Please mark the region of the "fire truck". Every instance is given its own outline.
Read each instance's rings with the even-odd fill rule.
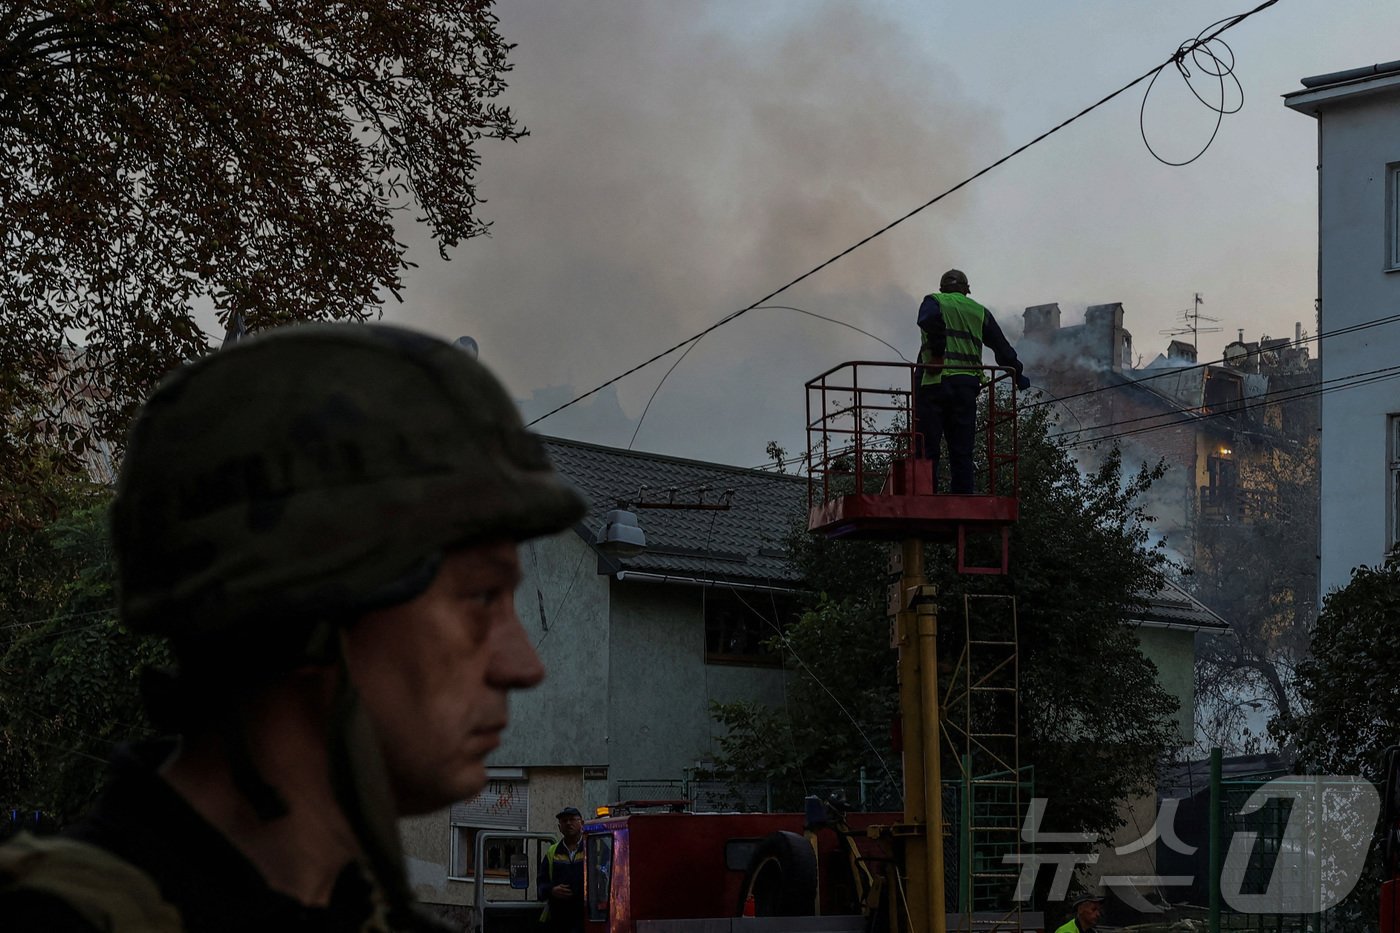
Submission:
[[[898,813],[848,813],[838,801],[810,797],[803,813],[693,813],[685,800],[627,801],[601,808],[585,825],[585,933],[895,933],[910,927],[892,908],[900,903],[902,840],[895,829],[903,817]],[[544,906],[540,901],[488,900],[478,884],[476,908],[477,930],[492,933],[528,931]],[[1043,914],[1024,911],[1013,928],[1002,913],[947,918],[945,929],[1044,930]],[[521,857],[512,879],[514,888],[531,888],[528,869],[534,862]]]
[[[998,783],[1018,787],[1014,603],[1010,613],[1010,640],[969,633],[965,645],[979,644],[996,656],[975,659],[967,652],[947,667],[956,673],[947,692],[940,691],[936,594],[923,577],[923,542],[932,539],[954,544],[959,573],[1006,573],[1009,528],[1018,517],[1014,379],[1010,370],[988,366],[981,435],[986,446],[982,494],[938,494],[930,463],[911,424],[912,402],[925,365],[864,362],[837,366],[808,383],[809,531],[829,537],[893,540],[889,601],[893,641],[899,650],[900,722],[905,792],[903,813],[851,813],[838,801],[809,798],[804,813],[692,813],[679,801],[634,801],[603,809],[585,824],[585,933],[937,933],[951,930],[1044,931],[1044,917],[1009,903],[1006,911],[985,915],[950,915],[945,909],[944,831],[940,766],[945,743],[962,748],[965,775],[999,773]],[[488,901],[477,878],[476,933],[519,933],[544,905],[531,901]],[[973,715],[949,717],[947,696],[957,693],[969,704],[980,695],[1002,705],[1014,730],[976,736]],[[521,854],[511,867],[511,887],[528,891],[534,859]],[[968,540],[989,536],[1001,559],[972,561]],[[1015,861],[992,872],[1008,893],[1017,880]],[[988,759],[974,772],[978,755]]]

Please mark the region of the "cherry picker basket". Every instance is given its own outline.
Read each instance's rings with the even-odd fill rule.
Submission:
[[[956,543],[959,573],[1004,573],[1008,570],[1009,530],[1020,514],[1015,380],[1011,369],[986,365],[978,399],[975,493],[953,495],[936,489],[933,450],[925,450],[914,424],[914,399],[923,375],[938,368],[922,364],[858,361],[839,364],[806,383],[809,531],[833,538],[899,539],[917,537]],[[965,561],[968,535],[1000,534],[1001,563],[975,566]],[[946,484],[947,457],[939,460]]]

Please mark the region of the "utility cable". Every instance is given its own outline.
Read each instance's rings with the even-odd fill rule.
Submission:
[[[1277,404],[1304,399],[1317,390],[1321,386],[1393,372],[1400,370],[1400,364],[1302,385],[1284,387],[1244,399],[1245,403]],[[1069,443],[1076,443],[1082,440],[1097,440],[1101,438],[1084,438],[1071,436],[1175,416],[1198,414],[1202,416],[1213,413],[1221,407],[1216,404],[1204,404],[1197,406],[1182,407],[1171,411],[1065,430],[1049,436],[1050,441],[1070,437]],[[1242,409],[1237,407],[1226,411],[1228,413]]]
[[[888,348],[906,363],[910,362],[896,347],[881,338],[850,323],[793,306],[785,305],[762,305],[751,310],[789,310],[847,328],[875,340]],[[638,420],[627,449],[631,450],[642,425],[656,396],[669,377],[690,352],[699,345],[701,339],[696,339],[667,370],[653,390]]]
[[[1190,413],[1187,417],[1112,434],[1068,440],[1062,446],[1072,449],[1111,440],[1199,422],[1268,406],[1300,401],[1324,394],[1400,377],[1400,364],[1297,386],[1286,387],[1244,400],[1244,404],[1228,409],[1205,411],[1206,406],[1179,409],[1175,411],[1106,423],[1085,428],[1068,429],[1048,436],[1047,440],[1055,441],[1092,430],[1101,430],[1155,419],[1168,418],[1185,412]],[[774,474],[766,473],[764,478],[734,485],[735,491],[769,484]],[[787,464],[806,460],[806,455],[796,455],[781,461]],[[1137,383],[1129,382],[1101,388],[1124,388]],[[1387,321],[1383,320],[1345,330],[1351,330]],[[1037,402],[1032,405],[1040,405],[1046,402]]]
[[[1313,388],[1285,398],[1240,405],[1231,408],[1212,411],[1205,414],[1194,415],[1166,423],[1136,428],[1092,438],[1077,439],[1063,445],[1068,449],[1094,445],[1106,440],[1114,440],[1187,424],[1196,424],[1201,422],[1273,405],[1302,400],[1336,391],[1354,388],[1399,377],[1400,373],[1392,373],[1388,375],[1371,375],[1343,385],[1334,385],[1323,389]]]
[[[1222,356],[1218,359],[1177,367],[1164,367],[1159,371],[1147,373],[1139,378],[1132,378],[1120,383],[1107,384],[1060,396],[1049,396],[1043,401],[1028,402],[1018,408],[1030,409],[1054,402],[1061,402],[1102,392],[1145,384],[1158,379],[1219,365],[1227,365],[1231,362]],[[1276,349],[1295,348],[1313,342],[1345,335],[1383,325],[1400,322],[1400,314],[1394,314],[1285,342]]]
[[[1374,375],[1342,385],[1336,385],[1321,389],[1315,389],[1286,399],[1269,401],[1258,404],[1245,404],[1233,408],[1190,417],[1167,423],[1139,428],[1093,438],[1073,441],[1063,445],[1068,449],[1094,445],[1106,441],[1135,436],[1186,424],[1193,424],[1287,401],[1296,401],[1337,391],[1345,390],[1399,378],[1400,372],[1381,375]]]
[[[1234,73],[1235,59],[1233,51],[1227,43],[1215,34],[1207,38],[1206,33],[1228,20],[1220,20],[1203,29],[1193,41],[1185,43],[1179,48],[1173,62],[1187,87],[1196,99],[1216,114],[1215,124],[1207,141],[1194,155],[1182,161],[1172,161],[1161,156],[1148,140],[1145,115],[1147,103],[1161,71],[1155,74],[1144,93],[1139,112],[1139,128],[1143,143],[1153,157],[1167,166],[1178,167],[1188,165],[1200,158],[1213,143],[1221,127],[1224,116],[1239,112],[1244,106],[1244,94],[1242,84]],[[1219,87],[1219,103],[1208,101],[1197,90],[1191,79],[1191,72],[1185,63],[1188,56],[1203,74],[1217,79]],[[1232,107],[1226,105],[1226,77],[1233,81],[1239,102]]]
[[[1057,396],[1052,395],[1043,389],[1038,389],[1040,399],[1025,402],[1017,406],[1018,413],[1051,404],[1058,404],[1082,424],[1082,420],[1065,401],[1105,392],[1142,386],[1155,380],[1220,365],[1230,365],[1230,360],[1222,357],[1204,362],[1147,372],[1140,376]],[[1400,314],[1394,314],[1287,341],[1278,345],[1270,350],[1290,349],[1325,340],[1366,330],[1375,327],[1400,322]],[[740,469],[772,473],[782,467],[797,465],[808,460],[808,451],[782,458],[777,461],[770,460]],[[979,424],[978,433],[983,432],[984,426]],[[747,485],[761,485],[761,480]],[[690,484],[677,489],[689,489]]]
[[[828,695],[845,717],[849,720],[876,758],[889,780],[897,782],[890,768],[857,719],[842,702],[838,696],[825,684],[811,667],[798,655],[786,633],[778,625],[749,604],[728,581],[719,581],[728,586],[742,605],[772,628],[786,649],[819,687]]]
[[[676,351],[694,343],[714,331],[764,304],[852,253],[1029,149],[1157,74],[1168,65],[1177,64],[1183,56],[1205,46],[1223,33],[1263,10],[1276,4],[1279,0],[1266,0],[1248,11],[1223,21],[1215,30],[1183,45],[1169,58],[942,192],[890,222],[833,256],[748,305],[721,318],[698,333],[687,338],[530,421],[527,426],[532,426],[595,394]]]

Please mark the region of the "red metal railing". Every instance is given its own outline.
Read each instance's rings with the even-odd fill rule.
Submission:
[[[807,455],[809,470],[809,508],[848,495],[934,496],[940,493],[933,487],[931,463],[914,428],[913,401],[921,375],[939,368],[921,364],[859,361],[842,363],[806,383]],[[978,433],[983,455],[978,467],[976,496],[1019,497],[1015,380],[1011,369],[986,365],[979,401]]]

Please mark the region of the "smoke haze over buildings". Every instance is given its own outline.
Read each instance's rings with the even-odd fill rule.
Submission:
[[[387,317],[481,341],[482,355],[534,415],[631,367],[815,266],[1145,69],[1236,5],[1194,0],[1164,8],[1097,0],[1051,11],[1025,0],[995,12],[977,6],[935,11],[910,3],[825,0],[682,6],[634,0],[573,5],[521,0],[500,7],[502,34],[517,44],[505,99],[532,134],[519,143],[484,146],[479,188],[494,236],[462,243],[443,264],[422,227],[403,228],[420,268],[409,277],[405,305],[388,308]],[[1301,76],[1386,59],[1373,6],[1345,0],[1329,11],[1335,42],[1316,37],[1315,11],[1274,8],[1231,35],[1248,101],[1203,159],[1184,169],[1168,169],[1146,154],[1136,128],[1137,95],[1112,104],[774,300],[852,323],[914,355],[917,302],[947,266],[961,267],[1015,341],[1023,306],[1063,297],[1065,310],[1120,300],[1146,336],[1167,325],[1197,290],[1227,326],[1283,332],[1300,318],[1308,329],[1315,285],[1315,125],[1277,102]],[[801,448],[804,380],[845,359],[895,359],[874,339],[790,311],[757,310],[704,339],[657,394],[636,442],[643,449],[743,464],[761,463],[766,440]],[[625,445],[655,386],[678,353],[538,426],[545,433]],[[1215,118],[1207,110],[1176,108],[1179,87],[1154,100],[1155,130],[1172,149],[1204,141]],[[1160,347],[1144,335],[1137,348],[1150,358]]]

